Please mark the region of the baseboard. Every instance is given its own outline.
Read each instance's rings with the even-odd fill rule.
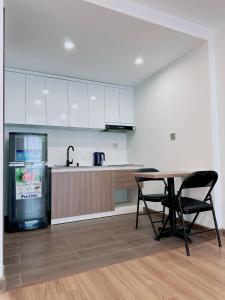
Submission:
[[[117,207],[116,207],[114,211],[110,211],[98,213],[91,214],[78,216],[69,217],[57,219],[52,219],[51,221],[51,225],[55,225],[60,224],[72,222],[81,221],[99,218],[110,217],[118,215],[127,214],[136,212],[136,205],[131,205],[133,206]]]
[[[222,236],[225,237],[225,229],[221,229],[219,230]]]

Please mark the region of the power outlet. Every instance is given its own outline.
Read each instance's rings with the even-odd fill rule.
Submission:
[[[116,143],[113,143],[113,148],[118,148],[118,143],[114,142]]]
[[[171,141],[175,141],[176,139],[176,134],[174,133],[170,133],[170,137]]]

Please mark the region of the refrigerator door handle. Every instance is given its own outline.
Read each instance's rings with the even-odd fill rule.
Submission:
[[[45,166],[49,165],[45,162],[24,162],[20,163],[16,162],[9,162],[9,167],[18,167],[33,166],[38,166],[36,167],[41,166],[39,167],[43,166]]]
[[[9,167],[22,167],[26,165],[23,163],[9,162]]]

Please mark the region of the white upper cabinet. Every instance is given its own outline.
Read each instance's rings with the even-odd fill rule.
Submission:
[[[134,118],[133,97],[133,90],[113,87],[105,87],[105,122],[109,124],[135,125],[134,124]]]
[[[119,124],[120,122],[120,99],[119,88],[109,87],[105,87],[105,122],[110,124],[114,123]]]
[[[46,108],[45,89],[45,77],[33,75],[26,75],[26,124],[42,125],[46,125]]]
[[[134,125],[134,115],[133,92],[132,88],[120,87],[99,83],[90,82],[82,80],[73,80],[42,75],[38,73],[26,74],[17,70],[13,71],[10,69],[5,72],[5,122],[9,124],[22,124],[73,127],[82,128],[105,129],[105,124]]]
[[[8,123],[21,124],[25,124],[26,120],[25,119],[25,74],[5,71],[5,122]]]
[[[87,128],[89,124],[88,115],[88,88],[87,83],[68,81],[68,92],[69,114],[69,126],[72,127],[78,127]]]
[[[56,126],[68,126],[68,109],[67,88],[67,82],[68,81],[59,79],[51,78],[46,78],[46,86],[45,93],[46,97],[47,119],[47,125]]]
[[[89,127],[92,128],[102,129],[105,128],[105,119],[104,112],[105,114],[104,103],[104,87],[103,85],[88,83],[88,92],[89,112]]]
[[[128,89],[120,89],[120,120],[121,124],[133,125],[134,123],[134,110],[133,95],[133,91]]]

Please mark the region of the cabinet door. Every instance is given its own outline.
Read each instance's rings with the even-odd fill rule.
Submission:
[[[120,89],[120,120],[122,124],[129,124],[133,125],[134,123],[134,113],[133,96],[133,92],[132,90],[124,89]]]
[[[89,111],[89,127],[92,128],[97,128],[101,129],[105,128],[104,106],[104,86],[96,84],[88,84],[88,91]]]
[[[52,219],[55,219],[69,217],[84,215],[115,210],[115,201],[113,195],[112,183],[113,184],[111,171],[79,171],[77,172],[64,172],[52,173],[51,190],[51,213]]]
[[[68,93],[69,113],[69,126],[74,127],[78,127],[87,128],[88,126],[88,109],[87,84],[85,83],[76,82],[68,81]]]
[[[40,125],[46,125],[46,110],[45,89],[45,77],[33,75],[26,75],[26,122],[27,124]]]
[[[5,71],[5,122],[8,123],[21,124],[25,124],[25,74]]]
[[[108,123],[120,123],[120,105],[119,90],[118,88],[110,87],[105,87],[105,122]]]
[[[65,80],[51,78],[47,78],[46,81],[46,88],[45,92],[46,96],[47,118],[47,125],[58,126],[68,126],[68,110],[67,89],[67,81]]]

